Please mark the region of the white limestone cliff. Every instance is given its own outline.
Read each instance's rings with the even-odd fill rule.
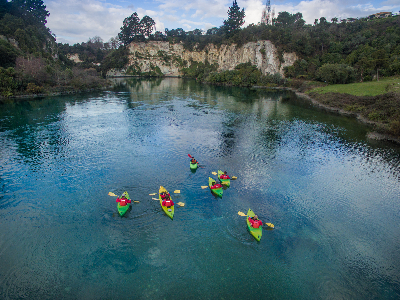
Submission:
[[[133,42],[129,46],[130,55],[128,64],[126,70],[110,70],[107,75],[110,76],[121,76],[128,75],[132,70],[138,72],[147,72],[156,71],[161,75],[178,77],[183,74],[181,70],[184,67],[188,67],[193,61],[205,63],[206,59],[211,64],[218,63],[218,71],[233,70],[238,64],[250,62],[258,67],[263,74],[271,74],[280,73],[283,77],[283,67],[293,65],[298,56],[294,53],[283,53],[280,61],[277,48],[269,41],[264,40],[256,42],[249,42],[238,48],[235,44],[229,45],[222,45],[218,47],[212,44],[208,44],[202,51],[189,51],[184,48],[183,44],[171,44],[167,42],[156,41],[144,43],[137,43]]]

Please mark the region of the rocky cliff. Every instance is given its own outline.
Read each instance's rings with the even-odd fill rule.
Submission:
[[[155,72],[161,75],[170,76],[182,76],[182,68],[187,67],[193,62],[200,62],[204,63],[206,60],[211,64],[218,63],[218,71],[233,70],[237,64],[250,62],[258,67],[263,74],[272,74],[279,73],[283,76],[283,67],[293,65],[297,57],[295,53],[284,53],[279,59],[278,49],[269,41],[250,42],[238,48],[236,45],[221,45],[219,48],[212,44],[208,44],[203,51],[189,51],[184,48],[182,44],[171,44],[167,42],[130,43],[129,48],[130,52],[129,61],[126,70],[112,70],[107,73],[108,76],[121,76],[146,72]]]

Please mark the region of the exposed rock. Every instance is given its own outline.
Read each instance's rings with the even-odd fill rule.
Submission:
[[[76,63],[78,63],[83,62],[83,61],[79,59],[79,54],[75,53],[76,54],[68,54],[67,57],[68,59],[72,60]]]
[[[218,71],[233,70],[238,64],[250,62],[258,67],[263,74],[271,74],[280,73],[283,77],[283,67],[292,65],[297,59],[296,53],[283,53],[282,58],[283,62],[280,61],[277,49],[270,41],[260,41],[247,43],[238,48],[235,44],[229,45],[222,45],[218,47],[213,44],[208,44],[202,51],[189,51],[184,48],[183,44],[171,44],[168,42],[153,41],[145,43],[137,43],[133,42],[129,46],[130,55],[127,67],[127,72],[132,71],[139,73],[150,72],[156,69],[166,76],[182,76],[182,68],[190,66],[192,61],[205,63],[206,59],[210,64],[218,63]],[[112,76],[113,71],[106,74]]]

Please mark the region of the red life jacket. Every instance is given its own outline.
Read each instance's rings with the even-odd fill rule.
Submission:
[[[254,228],[258,228],[262,225],[262,221],[260,220],[253,220],[253,219],[249,217],[249,222],[250,222],[252,227]]]
[[[174,202],[171,200],[164,200],[162,203],[163,207],[164,206],[170,207],[174,205]]]
[[[211,189],[217,189],[222,187],[222,185],[220,184],[216,184],[212,186],[211,185]]]

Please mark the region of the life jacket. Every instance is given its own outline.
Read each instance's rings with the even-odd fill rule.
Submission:
[[[252,227],[257,229],[258,228],[262,225],[262,221],[260,220],[253,220],[253,219],[249,217],[249,222],[250,222]]]
[[[161,198],[162,199],[168,198],[166,197],[171,195],[168,193],[166,194],[160,194]]]
[[[164,200],[162,203],[163,207],[164,206],[170,207],[174,205],[174,202],[171,200]]]

